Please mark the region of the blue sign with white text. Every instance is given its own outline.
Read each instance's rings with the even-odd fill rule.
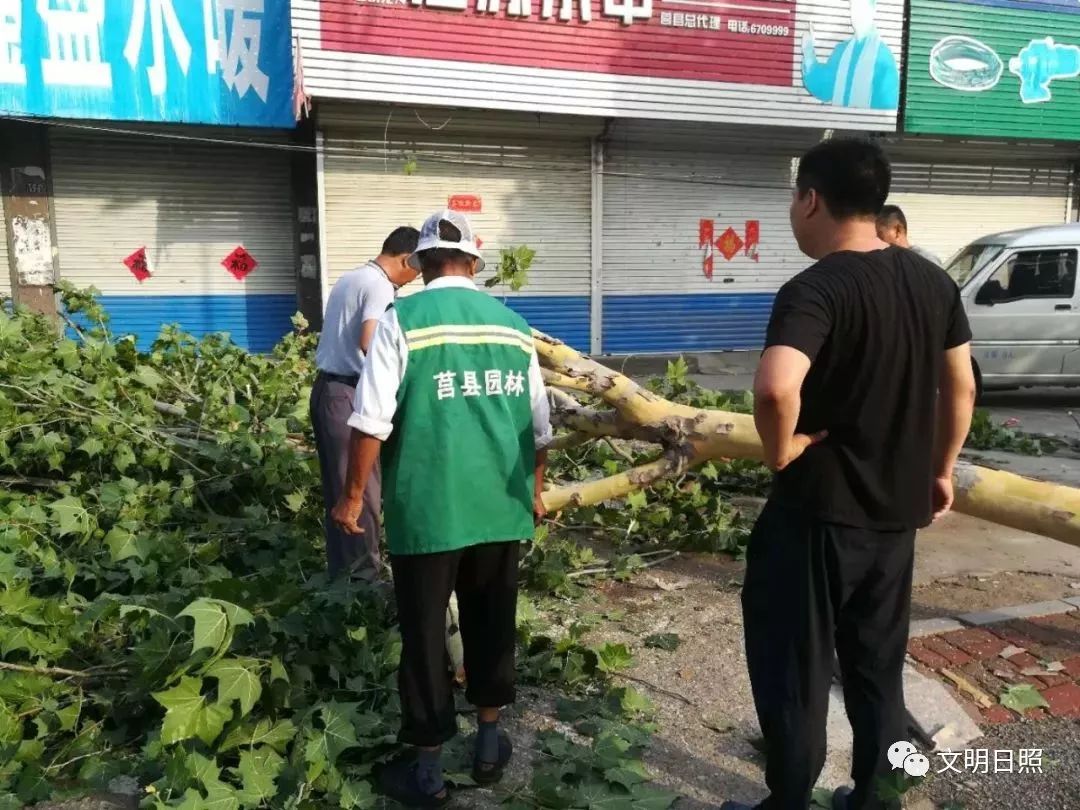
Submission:
[[[0,0],[0,115],[11,115],[254,126],[289,128],[295,126],[289,0]]]

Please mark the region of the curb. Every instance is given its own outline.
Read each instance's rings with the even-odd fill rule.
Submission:
[[[971,627],[980,627],[1015,620],[1065,614],[1080,610],[1080,597],[1072,597],[1064,599],[1030,603],[958,615],[953,617],[941,617],[912,621],[909,628],[909,639],[921,638]]]

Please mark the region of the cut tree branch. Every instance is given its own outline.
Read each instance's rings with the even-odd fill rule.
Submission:
[[[591,394],[613,408],[612,412],[585,407],[571,396],[552,390],[553,421],[577,434],[649,441],[661,446],[663,455],[649,463],[609,477],[555,487],[543,493],[544,503],[552,513],[570,506],[586,506],[617,499],[712,460],[731,458],[761,460],[764,454],[751,415],[688,406],[664,400],[624,375],[598,363],[553,338],[534,332],[534,342],[547,378],[560,387]],[[960,463],[954,475],[956,494],[955,511],[1080,547],[1080,489],[1029,479],[1004,471]]]

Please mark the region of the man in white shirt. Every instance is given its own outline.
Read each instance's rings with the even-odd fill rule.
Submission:
[[[877,235],[880,240],[892,245],[910,250],[939,267],[943,266],[940,257],[929,251],[911,243],[908,234],[908,224],[906,216],[900,207],[895,205],[884,205],[878,215],[876,222]]]
[[[379,319],[393,303],[397,289],[414,280],[419,273],[408,265],[408,260],[418,244],[419,232],[412,227],[399,227],[388,236],[377,258],[343,275],[335,284],[328,298],[316,359],[319,372],[310,398],[310,411],[320,463],[325,509],[325,532],[328,568],[331,577],[354,573],[371,579],[379,570],[381,481],[378,464],[374,468],[366,489],[361,535],[343,532],[329,515],[345,487],[351,429],[348,422],[356,389]]]

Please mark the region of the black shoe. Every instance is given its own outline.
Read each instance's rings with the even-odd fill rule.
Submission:
[[[498,761],[494,763],[483,762],[475,753],[472,772],[472,779],[480,786],[489,786],[498,783],[503,777],[505,769],[511,760],[513,753],[513,748],[511,740],[505,732],[500,731],[498,735]]]
[[[725,802],[720,806],[720,810],[754,810],[753,806],[743,803],[731,800]]]
[[[832,798],[832,810],[848,810],[849,803],[849,799],[853,792],[852,788],[845,786],[841,786],[834,791]]]
[[[385,795],[409,808],[437,808],[446,805],[450,799],[449,789],[444,786],[443,790],[436,794],[425,793],[418,784],[417,775],[418,764],[414,752],[408,752],[397,757],[379,769],[378,775],[380,788]]]

